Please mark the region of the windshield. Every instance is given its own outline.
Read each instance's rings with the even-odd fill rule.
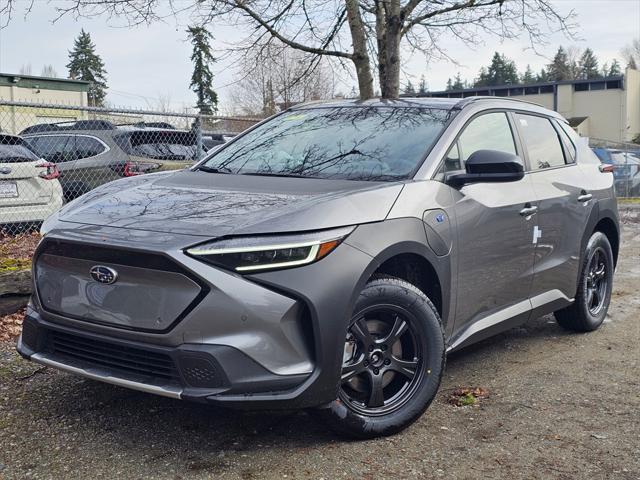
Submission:
[[[191,132],[187,132],[171,130],[160,131],[152,130],[145,130],[132,132],[128,134],[116,136],[116,141],[120,143],[127,152],[132,155],[154,159],[165,160],[195,160],[197,151],[195,134]]]
[[[449,110],[405,107],[386,107],[355,107],[321,108],[291,111],[278,116],[253,130],[212,155],[202,166],[206,169],[239,174],[279,175],[360,180],[395,180],[409,177],[419,165],[424,155],[439,135],[450,115]]]

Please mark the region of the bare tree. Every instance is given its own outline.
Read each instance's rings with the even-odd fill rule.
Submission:
[[[231,99],[241,114],[268,116],[281,109],[285,109],[297,103],[313,100],[332,98],[334,91],[334,81],[330,66],[324,58],[316,62],[310,62],[305,53],[287,46],[279,42],[265,41],[253,49],[246,52],[240,63],[239,78],[232,91]]]
[[[43,77],[56,78],[58,77],[57,72],[54,67],[54,66],[50,64],[48,65],[44,65],[41,71],[41,76]]]
[[[640,68],[640,37],[632,40],[632,42],[624,47],[621,52],[625,62],[629,68],[638,69]]]
[[[192,17],[199,17],[203,23],[219,19],[249,28],[251,34],[235,50],[252,48],[266,38],[274,39],[306,54],[310,65],[320,57],[332,57],[345,66],[352,65],[356,73],[361,99],[374,97],[374,74],[376,70],[382,98],[398,97],[401,60],[403,54],[418,51],[430,57],[450,58],[440,42],[443,35],[456,38],[468,45],[478,45],[478,35],[482,33],[504,39],[525,36],[533,49],[544,43],[548,30],[561,31],[570,36],[573,29],[574,11],[563,14],[553,7],[550,0],[261,0],[193,0],[161,2],[157,0],[68,0],[56,4],[58,15],[91,16],[105,15],[125,17],[132,24],[155,21],[166,15],[166,5],[174,14],[187,12]],[[10,5],[17,0],[0,0]]]

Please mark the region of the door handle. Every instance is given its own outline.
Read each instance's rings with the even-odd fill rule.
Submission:
[[[521,216],[528,217],[529,217],[537,213],[538,207],[536,206],[531,206],[530,204],[526,204],[524,208],[519,212]]]
[[[589,193],[587,193],[583,191],[583,193],[577,198],[578,202],[583,202],[581,203],[587,202],[593,198],[593,195]]]

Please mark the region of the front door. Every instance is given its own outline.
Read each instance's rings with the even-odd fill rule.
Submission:
[[[527,318],[530,308],[529,296],[532,280],[534,256],[534,241],[533,237],[537,203],[530,176],[515,182],[470,184],[453,191],[454,204],[447,212],[457,223],[457,238],[456,242],[458,291],[455,319],[454,346],[461,344],[467,338],[481,330],[491,335],[493,328],[511,318]],[[511,124],[505,112],[492,112],[475,117],[465,128],[451,149],[443,165],[443,174],[463,168],[466,160],[477,150],[486,149],[518,154]]]

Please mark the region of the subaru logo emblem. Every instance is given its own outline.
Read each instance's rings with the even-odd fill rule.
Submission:
[[[90,270],[90,274],[92,278],[96,281],[100,283],[107,284],[112,284],[116,282],[118,275],[117,271],[109,267],[99,265],[93,266]]]

